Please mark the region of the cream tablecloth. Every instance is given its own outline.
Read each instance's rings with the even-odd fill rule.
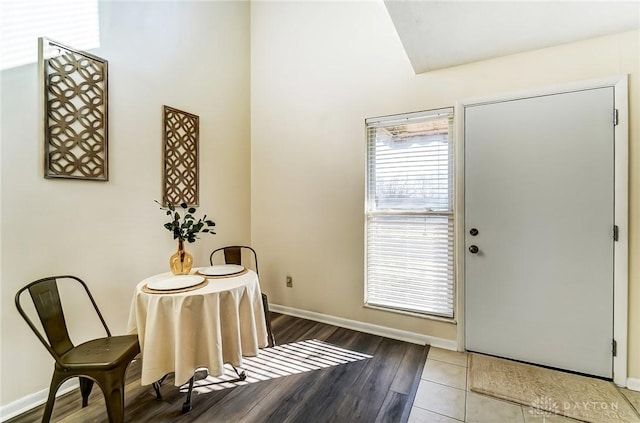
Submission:
[[[242,366],[242,356],[256,356],[260,347],[267,346],[267,334],[259,283],[256,273],[249,270],[246,274],[225,278],[209,278],[207,286],[196,290],[180,293],[144,293],[141,288],[156,278],[166,278],[170,273],[153,276],[142,281],[137,286],[131,305],[128,326],[129,332],[138,334],[142,355],[141,385],[148,385],[175,371],[175,386],[186,383],[197,368],[207,368],[210,374],[217,376],[222,375],[224,363]]]

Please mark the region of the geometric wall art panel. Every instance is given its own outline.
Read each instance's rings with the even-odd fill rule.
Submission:
[[[199,162],[198,158],[199,140],[199,116],[164,105],[163,112],[164,131],[163,136],[164,151],[163,192],[163,206],[170,204],[176,205],[184,203],[190,206],[199,206]]]
[[[80,51],[46,38],[39,38],[39,63],[43,85],[42,89],[44,108],[44,178],[62,178],[104,181],[108,181],[108,61],[86,52]]]

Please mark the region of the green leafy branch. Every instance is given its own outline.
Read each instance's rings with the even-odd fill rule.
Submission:
[[[206,214],[202,218],[196,219],[194,215],[197,209],[193,207],[188,207],[186,203],[182,203],[178,206],[182,209],[182,216],[175,206],[169,203],[167,207],[160,207],[161,210],[165,211],[167,216],[169,216],[173,219],[162,226],[173,233],[173,238],[191,243],[195,242],[199,237],[196,235],[201,232],[204,233],[215,234],[213,227],[215,227],[215,222],[208,220]],[[156,203],[160,204],[157,200]]]

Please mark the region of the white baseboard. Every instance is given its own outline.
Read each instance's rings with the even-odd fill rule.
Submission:
[[[0,421],[3,422],[43,404],[46,402],[49,392],[48,388],[23,397],[8,404],[0,407]],[[77,378],[73,378],[63,383],[57,391],[56,398],[80,387]]]
[[[449,350],[456,351],[457,347],[457,341],[440,338],[386,327],[324,314],[289,307],[276,304],[269,304],[270,311],[315,321],[341,327],[380,336],[421,345],[428,345]]]
[[[640,391],[640,379],[632,378],[627,378],[627,389],[635,391]]]

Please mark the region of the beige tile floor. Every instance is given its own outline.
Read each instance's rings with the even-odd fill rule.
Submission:
[[[413,423],[457,423],[461,422],[478,423],[575,423],[577,420],[559,416],[540,416],[532,408],[470,392],[468,386],[468,354],[450,351],[437,348],[430,349],[408,422]],[[640,411],[640,392],[630,391],[622,388],[622,392],[636,409]]]

